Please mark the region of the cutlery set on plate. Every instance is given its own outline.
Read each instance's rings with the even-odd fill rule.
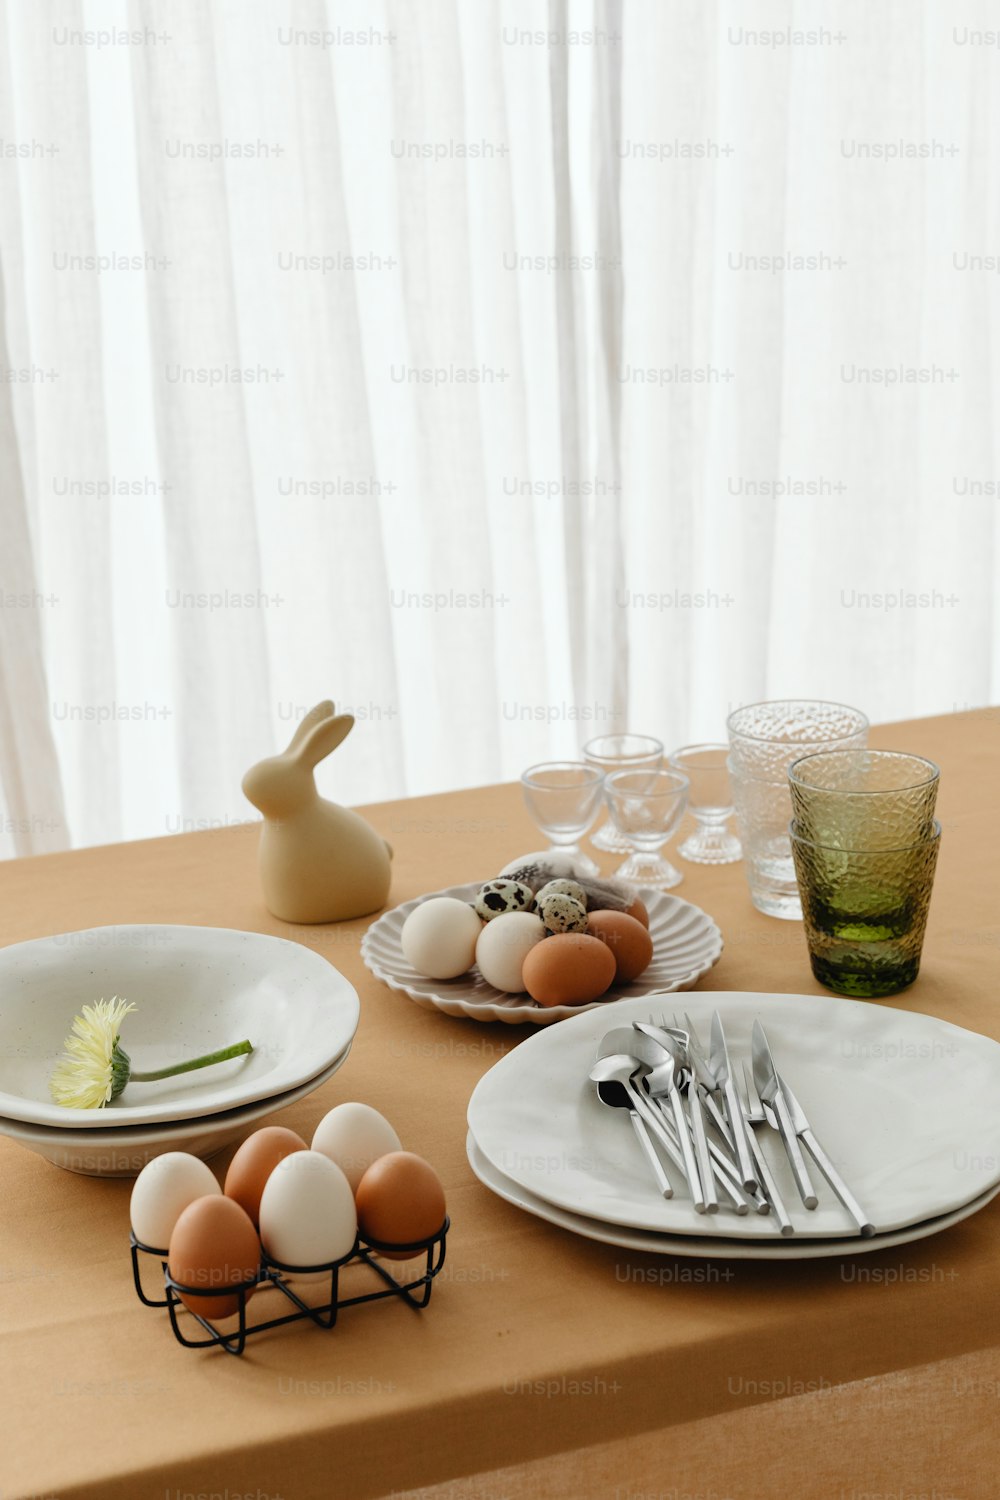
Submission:
[[[491,1191],[525,1212],[576,1235],[630,1250],[666,1255],[778,1261],[861,1255],[924,1238],[974,1215],[1000,1190],[1000,1112],[983,1103],[1000,1097],[1000,1044],[934,1017],[830,996],[720,991],[683,998],[645,995],[610,1003],[538,1029],[485,1072],[469,1099],[467,1151],[473,1170]]]
[[[874,1226],[814,1134],[802,1105],[778,1070],[761,1021],[753,1021],[750,1068],[742,1064],[739,1077],[733,1067],[720,1013],[713,1013],[709,1045],[704,1047],[688,1015],[682,1028],[676,1018],[633,1022],[605,1032],[589,1075],[603,1104],[626,1112],[661,1198],[674,1197],[674,1182],[663,1163],[664,1156],[686,1188],[696,1213],[712,1215],[724,1206],[739,1215],[772,1215],[781,1236],[792,1236],[796,1229],[777,1185],[760,1137],[779,1137],[803,1208],[814,1211],[819,1202],[805,1153],[812,1159],[865,1239],[875,1234]]]

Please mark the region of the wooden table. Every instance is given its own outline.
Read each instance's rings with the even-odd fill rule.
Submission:
[[[0,1495],[86,1500],[174,1500],[190,1492],[289,1500],[396,1495],[422,1485],[439,1498],[561,1495],[755,1500],[775,1494],[857,1500],[866,1492],[958,1500],[996,1495],[1000,1201],[940,1237],[854,1260],[784,1264],[697,1262],[632,1254],[579,1239],[518,1212],[479,1186],[465,1160],[465,1104],[478,1077],[532,1029],[476,1025],[422,1010],[373,980],[359,960],[360,923],[297,929],[269,918],[257,892],[254,828],[240,827],[25,860],[0,865],[0,908],[5,942],[108,923],[183,922],[271,932],[307,943],[344,971],[361,993],[362,1019],[350,1061],[327,1085],[274,1118],[306,1135],[335,1102],[359,1097],[387,1113],[408,1146],[435,1163],[445,1183],[453,1226],[445,1269],[426,1314],[392,1304],[345,1314],[332,1335],[296,1327],[261,1336],[241,1359],[179,1348],[160,1313],[140,1307],[132,1290],[127,1252],[129,1183],[72,1177],[0,1138],[3,1208],[0,1218]],[[880,728],[871,742],[927,754],[941,764],[943,843],[920,978],[895,1004],[1000,1037],[997,754],[1000,714],[993,709]],[[392,900],[494,873],[508,858],[538,845],[516,787],[504,786],[381,805],[366,811],[396,849]],[[715,869],[686,866],[681,894],[705,907],[721,925],[727,948],[703,988],[815,992],[800,925],[764,918],[751,907],[741,865]]]

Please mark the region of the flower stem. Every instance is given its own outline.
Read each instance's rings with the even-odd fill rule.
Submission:
[[[200,1057],[157,1070],[147,1071],[131,1070],[130,1081],[155,1081],[216,1064],[235,1057],[251,1053],[254,1048],[248,1039]]]

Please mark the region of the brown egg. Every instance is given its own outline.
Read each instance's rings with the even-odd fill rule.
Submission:
[[[615,961],[611,950],[596,937],[585,933],[574,932],[555,935],[537,944],[526,956],[523,968],[523,981],[530,996],[543,1006],[584,1004],[597,999],[609,988],[615,977]]]
[[[225,1177],[224,1194],[243,1208],[255,1227],[259,1227],[259,1209],[261,1197],[268,1178],[276,1165],[291,1153],[307,1149],[306,1144],[295,1132],[280,1126],[270,1126],[255,1131],[244,1140],[233,1157]]]
[[[648,930],[649,926],[649,918],[648,911],[642,900],[637,897],[632,904],[627,910],[626,914],[637,920]]]
[[[625,913],[611,910],[599,910],[589,914],[587,920],[587,932],[607,945],[614,957],[616,968],[615,982],[625,984],[638,977],[648,967],[653,955],[653,944],[648,931],[639,921]]]
[[[230,1198],[221,1195],[198,1198],[179,1215],[170,1239],[168,1261],[169,1274],[179,1283],[200,1290],[239,1286],[255,1277],[260,1267],[261,1249],[257,1232],[245,1211]],[[238,1312],[238,1295],[192,1296],[179,1293],[184,1306],[210,1320],[221,1320]]]
[[[444,1191],[436,1172],[424,1159],[410,1152],[398,1151],[379,1157],[365,1172],[357,1188],[356,1201],[359,1228],[362,1237],[391,1245],[409,1244],[432,1237],[441,1229],[446,1215]],[[404,1252],[380,1251],[387,1259],[404,1260],[422,1252],[413,1250]]]

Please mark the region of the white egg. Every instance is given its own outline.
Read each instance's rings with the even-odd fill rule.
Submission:
[[[402,952],[414,969],[424,976],[439,979],[455,978],[466,972],[474,962],[476,943],[483,926],[481,920],[470,905],[453,897],[433,897],[417,906],[409,915],[404,923],[401,935]]]
[[[528,952],[540,941],[546,937],[546,930],[540,918],[532,913],[508,913],[497,917],[482,928],[476,947],[476,962],[484,980],[498,989],[510,993],[519,993],[525,990],[522,975],[523,962]]]
[[[391,1125],[378,1111],[363,1103],[345,1102],[335,1107],[326,1114],[317,1126],[312,1139],[312,1150],[328,1157],[341,1168],[355,1194],[362,1177],[372,1163],[382,1156],[402,1149],[400,1139]]]
[[[343,1171],[324,1154],[311,1150],[294,1152],[279,1162],[268,1177],[260,1202],[260,1238],[265,1252],[275,1260],[294,1266],[322,1265],[340,1259],[351,1252],[357,1235],[357,1217],[353,1191]],[[321,1272],[308,1275],[297,1275],[296,1280],[322,1280],[330,1273]]]
[[[223,1192],[214,1174],[204,1161],[190,1154],[181,1152],[167,1152],[150,1160],[135,1179],[130,1200],[130,1223],[137,1240],[152,1249],[166,1249],[177,1220],[182,1212],[198,1198]]]

